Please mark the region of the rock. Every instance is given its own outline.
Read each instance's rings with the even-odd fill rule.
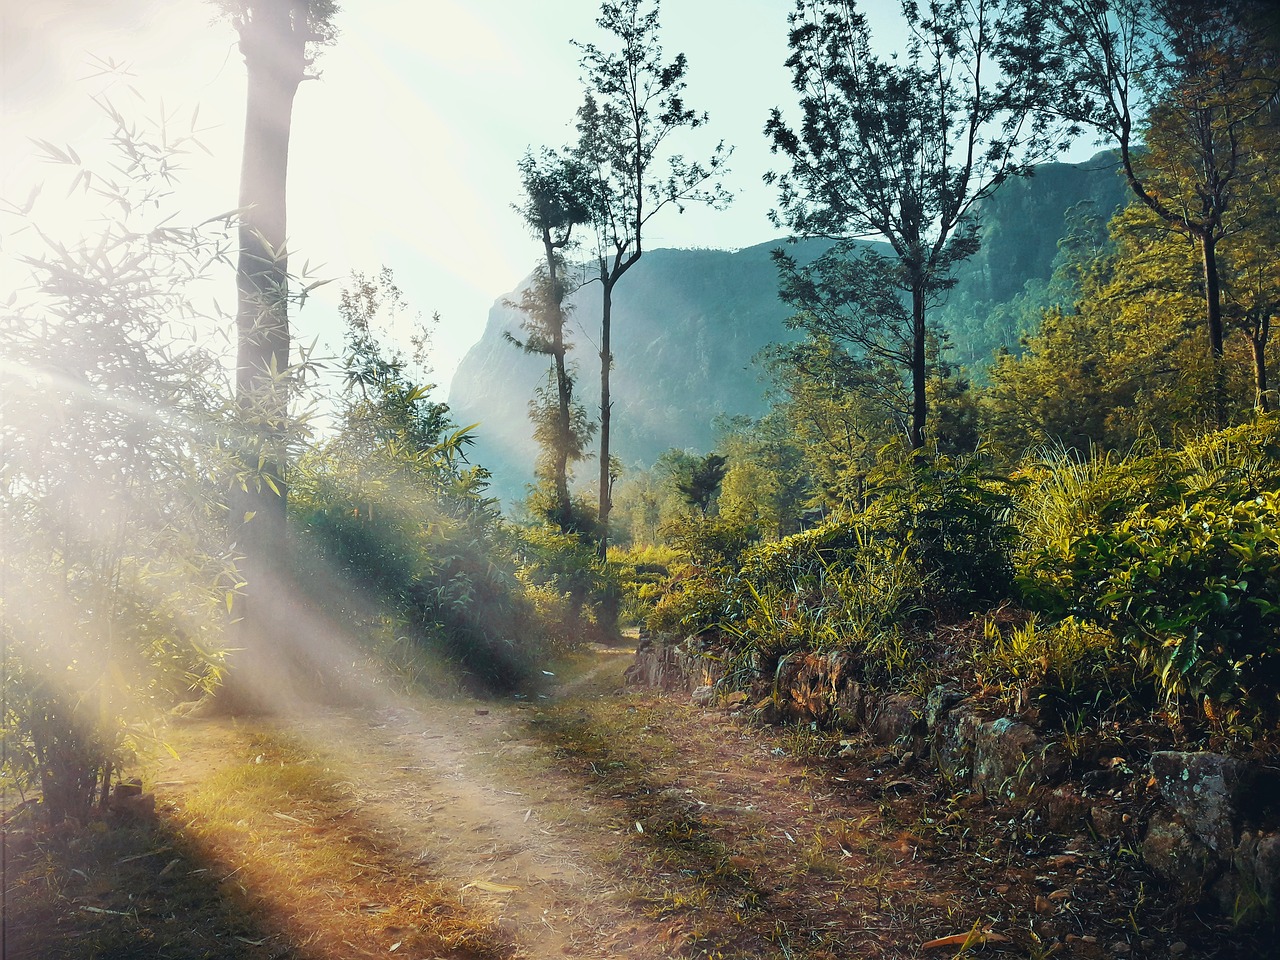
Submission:
[[[1085,801],[1073,785],[1061,785],[1054,788],[1043,795],[1040,807],[1040,815],[1047,828],[1055,832],[1068,834],[1080,829],[1087,816]]]
[[[977,724],[975,732],[973,754],[972,777],[973,788],[987,796],[999,795],[1012,798],[1035,784],[1046,780],[1050,771],[1046,745],[1029,726],[1007,717]]]
[[[924,717],[927,730],[931,733],[935,731],[944,717],[949,713],[954,706],[964,700],[966,695],[956,686],[952,684],[941,684],[931,689],[926,698]]]
[[[1124,815],[1120,809],[1109,803],[1097,803],[1090,810],[1090,819],[1095,830],[1100,837],[1110,839],[1120,836],[1125,822]]]
[[[868,729],[875,743],[887,746],[914,739],[924,730],[921,716],[924,705],[919,697],[907,695],[895,694],[882,699],[869,719]]]
[[[833,709],[834,717],[837,724],[844,729],[855,730],[862,728],[866,723],[867,697],[863,685],[855,681],[849,681],[837,689]]]
[[[1161,797],[1214,853],[1226,858],[1234,847],[1237,803],[1245,787],[1244,766],[1238,761],[1214,753],[1161,751],[1153,754],[1150,761],[1150,769]]]
[[[972,772],[973,747],[978,725],[982,722],[982,718],[973,706],[967,703],[961,703],[941,717],[933,739],[934,754],[939,770],[947,779],[961,784],[968,783]]]
[[[1259,837],[1254,865],[1254,874],[1257,882],[1259,894],[1273,904],[1280,904],[1280,834],[1268,833]]]
[[[132,778],[119,781],[114,785],[113,794],[116,799],[128,797],[137,797],[142,795],[143,791],[141,778]]]
[[[1246,894],[1251,901],[1261,904],[1271,904],[1280,903],[1280,834],[1268,832],[1257,833],[1246,829],[1242,834],[1232,859],[1234,871],[1239,876],[1240,882],[1236,887],[1222,894],[1224,913],[1237,913],[1239,904],[1234,902],[1238,894]]]
[[[830,675],[828,658],[811,655],[801,658],[792,674],[788,691],[799,715],[821,721],[827,719],[834,696],[834,692]]]
[[[1213,858],[1205,845],[1199,841],[1177,816],[1162,811],[1153,816],[1142,844],[1143,857],[1148,866],[1157,877],[1181,889],[1190,900],[1198,900],[1209,878]]]

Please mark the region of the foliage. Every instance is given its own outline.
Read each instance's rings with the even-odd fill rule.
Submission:
[[[74,149],[41,145],[48,157],[75,172],[72,187],[106,203],[108,217],[98,237],[60,241],[35,230],[44,248],[25,257],[29,286],[15,291],[0,318],[0,359],[4,380],[0,426],[0,537],[4,541],[2,614],[6,660],[4,695],[5,778],[41,789],[48,819],[86,818],[95,800],[105,796],[115,769],[149,736],[149,721],[187,688],[210,686],[219,674],[222,618],[238,579],[224,544],[220,488],[228,473],[214,424],[224,413],[217,357],[191,342],[191,330],[206,321],[195,304],[195,292],[212,267],[226,260],[227,239],[221,222],[179,228],[165,213],[179,158],[194,140],[160,124],[131,122],[104,101],[117,166],[100,168],[82,163]]]
[[[562,157],[547,149],[537,157],[528,152],[519,166],[527,202],[517,210],[543,246],[543,259],[516,307],[526,315],[522,323],[527,338],[519,342],[508,333],[507,338],[527,352],[550,357],[549,383],[538,387],[530,404],[530,418],[534,424],[534,437],[541,451],[536,474],[550,483],[553,497],[544,515],[563,532],[581,529],[569,492],[570,465],[583,459],[595,425],[589,422],[584,407],[572,397],[577,373],[567,358],[573,344],[566,339],[566,323],[571,312],[564,251],[574,245],[573,228],[591,222],[591,185],[586,169],[572,157]]]
[[[614,547],[609,552],[609,567],[617,581],[621,595],[620,614],[622,623],[638,624],[645,622],[651,610],[664,594],[666,587],[672,579],[688,573],[691,568],[687,561],[673,548],[660,546],[645,546],[626,549]]]
[[[292,520],[326,576],[302,577],[320,594],[314,599],[357,627],[371,630],[401,660],[412,662],[396,649],[405,635],[418,646],[420,655],[444,660],[475,688],[517,688],[530,674],[543,635],[519,580],[515,537],[501,522],[494,502],[485,495],[487,474],[465,462],[464,452],[471,439],[470,428],[457,429],[444,406],[430,399],[430,386],[413,382],[403,357],[385,354],[371,324],[380,305],[399,301],[391,276],[385,270],[377,283],[356,276],[356,288],[342,298],[347,325],[346,384],[338,431],[298,460]]]
[[[898,547],[927,579],[929,608],[942,615],[969,613],[1008,597],[1012,588],[1012,555],[1014,532],[1010,515],[1011,499],[1000,483],[988,475],[989,463],[980,455],[955,458],[940,455],[932,458],[915,454],[899,462],[887,459],[870,479],[875,498],[862,519],[871,534]]]
[[[1016,705],[1034,706],[1042,726],[1051,727],[1075,722],[1084,710],[1100,711],[1111,709],[1143,688],[1139,670],[1113,634],[1098,625],[1072,617],[1048,622],[1034,616],[1003,631],[993,616],[985,619],[983,641],[972,654],[980,682],[1009,690]]]
[[[1024,452],[1048,441],[1086,452],[1092,447],[1122,451],[1149,434],[1168,441],[1204,428],[1204,397],[1220,389],[1222,414],[1233,421],[1248,416],[1258,397],[1258,376],[1266,383],[1266,324],[1253,324],[1262,352],[1256,365],[1250,350],[1234,338],[1225,344],[1226,369],[1215,371],[1198,338],[1203,267],[1198,249],[1164,228],[1145,206],[1134,203],[1112,218],[1108,246],[1082,249],[1059,265],[1074,275],[1077,294],[1070,307],[1053,308],[1043,313],[1038,330],[1023,340],[1024,353],[1000,355],[989,373],[990,386],[979,401],[985,432],[1008,460],[1015,460]],[[1231,250],[1250,250],[1250,237],[1242,236],[1222,245],[1222,273],[1251,305],[1240,304],[1238,316],[1255,316],[1268,287],[1264,273],[1253,274],[1255,286],[1233,276]]]
[[[837,312],[850,312],[856,322],[844,325],[864,346],[884,344],[886,359],[908,372],[908,445],[917,450],[926,444],[927,307],[953,284],[953,268],[977,250],[976,224],[970,215],[976,203],[1009,178],[1025,174],[1035,161],[1052,158],[1060,144],[1049,118],[1038,45],[1040,21],[1018,16],[1015,3],[969,4],[955,0],[931,3],[925,12],[912,2],[900,6],[910,40],[903,52],[888,60],[874,54],[868,18],[849,0],[797,0],[789,21],[790,68],[804,121],[794,130],[775,108],[765,129],[775,148],[790,164],[791,171],[766,177],[778,186],[780,211],[774,219],[799,235],[852,238],[879,235],[892,247],[892,256],[881,261],[864,256],[818,286],[842,298]],[[862,272],[875,279],[868,283],[849,282]],[[895,288],[907,294],[904,303],[889,293]]]
[[[688,475],[676,478],[676,486],[681,496],[690,508],[697,508],[705,520],[713,502],[716,498],[727,471],[727,457],[713,452],[690,464]]]
[[[1185,695],[1210,716],[1232,707],[1273,717],[1279,716],[1277,655],[1280,618],[1273,600],[1280,588],[1280,546],[1275,529],[1280,475],[1274,461],[1278,427],[1273,417],[1257,423],[1208,437],[1175,452],[1163,452],[1093,468],[1068,461],[1069,487],[1055,481],[1046,485],[1065,523],[1044,529],[1034,547],[1022,553],[1020,577],[1030,603],[1057,616],[1068,614],[1103,626],[1122,640],[1134,660],[1169,700]],[[1021,503],[1022,513],[1039,514],[1046,483]],[[1073,488],[1089,495],[1073,497]]]
[[[600,356],[599,508],[597,513],[602,561],[606,555],[614,478],[611,439],[612,302],[615,285],[644,255],[643,236],[654,216],[672,206],[682,211],[690,202],[721,208],[731,197],[718,181],[729,155],[722,142],[712,149],[706,161],[689,161],[668,149],[670,135],[703,126],[708,118],[689,107],[684,99],[688,64],[684,53],[666,62],[659,36],[660,0],[605,0],[596,22],[613,49],[578,42],[586,92],[578,117],[579,140],[574,154],[590,178],[591,221],[596,233],[595,256],[602,293]]]

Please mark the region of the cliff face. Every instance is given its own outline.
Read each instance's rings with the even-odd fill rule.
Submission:
[[[765,410],[764,387],[751,360],[763,347],[790,336],[783,323],[790,309],[777,298],[776,273],[769,253],[783,240],[736,251],[658,249],[647,253],[615,288],[613,320],[613,449],[623,465],[649,464],[671,447],[711,450],[714,440],[714,422],[721,414],[758,416]],[[521,314],[505,302],[518,296],[514,291],[493,304],[481,340],[465,356],[454,377],[448,401],[457,423],[481,422],[474,459],[494,472],[494,490],[505,499],[522,497],[536,454],[527,413],[529,400],[550,369],[546,359],[526,354],[502,337],[505,331],[520,338]],[[595,417],[599,404],[598,328],[600,308],[600,284],[587,282],[572,298],[572,354],[578,372],[575,394]],[[812,257],[826,246],[819,240],[787,246],[798,258]],[[584,478],[594,475],[592,467],[578,467]]]
[[[624,466],[647,465],[672,446],[708,452],[714,444],[714,421],[721,415],[759,416],[765,409],[764,385],[752,359],[763,347],[792,337],[784,323],[790,308],[778,299],[771,250],[782,245],[801,262],[817,256],[828,244],[818,240],[789,244],[778,240],[737,251],[660,249],[648,252],[616,287],[614,309],[613,450]],[[1045,292],[1062,236],[1080,226],[1082,212],[1092,210],[1101,225],[1126,195],[1107,154],[1084,164],[1045,164],[1032,179],[1011,181],[980,207],[983,249],[957,270],[957,286],[935,318],[951,333],[957,358],[979,373],[996,346],[1014,346]],[[495,493],[508,502],[522,498],[537,454],[527,413],[534,390],[549,374],[546,359],[526,354],[503,337],[504,332],[520,337],[521,314],[505,302],[518,297],[518,289],[496,300],[482,336],[464,358],[455,375],[448,400],[458,424],[480,423],[473,459],[493,471]],[[599,283],[585,283],[572,299],[572,356],[577,368],[576,394],[594,419],[599,413],[598,329],[600,308]],[[596,475],[592,464],[578,465],[583,480]]]

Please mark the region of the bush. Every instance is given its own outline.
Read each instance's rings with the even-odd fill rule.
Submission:
[[[1280,718],[1278,647],[1280,643],[1280,533],[1277,528],[1277,496],[1280,491],[1279,431],[1276,417],[1261,417],[1258,422],[1198,438],[1179,450],[1091,461],[1066,456],[1034,468],[1019,501],[1025,539],[1020,555],[1019,578],[1027,604],[1053,617],[1072,615],[1111,631],[1128,648],[1130,658],[1170,701],[1186,695],[1210,716],[1225,709]]]
[[[1245,701],[1275,718],[1280,715],[1280,497],[1269,492],[1233,505],[1212,499],[1182,504],[1151,516],[1139,515],[1080,539],[1072,550],[1068,574],[1079,592],[1079,611],[1123,635],[1133,648],[1139,664],[1152,671],[1168,698],[1185,693],[1224,706]]]

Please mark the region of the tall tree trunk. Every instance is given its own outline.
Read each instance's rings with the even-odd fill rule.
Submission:
[[[572,443],[572,383],[567,371],[564,331],[565,320],[563,303],[564,295],[559,269],[560,265],[555,243],[548,229],[543,230],[544,250],[548,266],[548,274],[551,316],[552,352],[557,391],[556,447],[553,453],[553,474],[554,494],[556,499],[554,520],[562,532],[569,532],[574,526],[572,507],[568,487],[567,471]]]
[[[230,492],[229,534],[242,556],[244,588],[231,607],[235,646],[242,649],[232,668],[256,672],[281,620],[277,587],[285,560],[287,489],[285,472],[290,342],[286,242],[286,183],[292,107],[296,91],[305,74],[306,5],[295,0],[257,0],[238,25],[248,82],[239,200],[241,215],[238,238],[236,406],[241,422],[239,479]],[[230,698],[238,708],[255,707],[245,682],[232,681]]]
[[[601,366],[601,388],[599,462],[599,480],[598,523],[599,527],[598,556],[602,561],[606,559],[609,536],[609,517],[612,505],[611,494],[610,443],[611,411],[610,376],[612,363],[611,336],[612,278],[610,279],[606,261],[601,259],[602,299],[602,319],[600,352]]]
[[[1205,306],[1210,359],[1212,366],[1213,412],[1215,424],[1220,428],[1225,422],[1226,393],[1224,354],[1224,336],[1221,306],[1221,291],[1219,271],[1216,253],[1216,239],[1210,230],[1199,234],[1203,268]]]
[[[913,451],[924,447],[927,412],[926,379],[927,367],[925,313],[925,295],[921,286],[917,283],[912,289],[912,329],[913,335],[911,364],[912,398],[911,421],[908,435],[909,445]]]
[[[1265,350],[1268,340],[1270,319],[1264,310],[1255,328],[1249,335],[1252,353],[1255,383],[1255,407],[1258,412],[1266,413],[1270,411],[1268,370]]]

